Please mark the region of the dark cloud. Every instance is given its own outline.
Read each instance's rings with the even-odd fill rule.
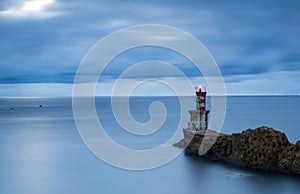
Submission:
[[[244,66],[246,65],[236,64],[231,63],[229,64],[224,66],[221,70],[223,75],[226,76],[238,75],[249,74],[259,74],[268,72],[268,70],[266,66],[264,65],[252,65]]]
[[[228,1],[176,1],[167,0],[147,1],[100,1],[96,0],[82,1],[77,0],[73,1],[60,0],[56,6],[51,7],[51,10],[58,12],[58,16],[46,18],[11,18],[0,15],[0,58],[0,83],[71,83],[81,60],[90,47],[103,37],[114,31],[128,26],[147,23],[154,23],[170,25],[183,29],[195,36],[206,45],[218,62],[224,76],[267,73],[272,71],[291,70],[300,70],[300,41],[298,37],[300,33],[300,28],[298,24],[300,20],[300,2],[295,0],[284,1],[280,0]],[[169,60],[182,69],[189,76],[199,76],[191,65],[178,57],[177,60],[165,57],[166,53],[155,52],[155,59]],[[107,69],[106,76],[117,77],[126,67],[117,66]],[[0,10],[4,10],[20,1],[10,1],[6,0],[0,2]],[[147,58],[142,55],[127,55],[133,59],[127,59],[128,64]]]

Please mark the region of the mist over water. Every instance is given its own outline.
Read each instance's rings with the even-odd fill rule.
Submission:
[[[168,164],[155,169],[143,171],[132,171],[119,169],[109,165],[100,160],[91,153],[80,138],[73,119],[71,98],[0,98],[0,193],[26,193],[30,194],[53,193],[59,194],[70,193],[142,193],[146,194],[159,193],[194,193],[217,194],[221,193],[236,194],[270,193],[274,194],[281,193],[298,194],[300,190],[300,178],[276,173],[270,173],[248,170],[217,162],[213,162],[195,157],[189,157],[182,154]],[[285,132],[290,141],[294,143],[300,139],[299,121],[300,109],[300,96],[266,96],[264,97],[228,97],[227,113],[222,132],[226,133],[239,132],[246,129],[266,125]],[[132,97],[129,104],[132,116],[139,122],[147,122],[150,118],[148,108],[151,102],[159,100],[163,102],[168,112],[166,121],[160,130],[150,136],[140,136],[131,134],[121,128],[115,120],[110,105],[110,97],[98,97],[96,101],[97,112],[100,120],[108,135],[116,142],[131,149],[149,149],[157,146],[168,140],[177,128],[181,112],[177,97]],[[187,97],[184,101],[193,110],[196,103],[194,97]],[[184,115],[186,126],[189,118],[188,112]],[[126,103],[121,97],[119,103]]]

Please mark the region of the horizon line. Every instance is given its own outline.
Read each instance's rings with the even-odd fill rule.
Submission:
[[[216,97],[220,96],[224,97],[268,97],[268,96],[270,97],[275,96],[273,97],[288,96],[300,96],[300,94],[230,94],[226,95],[207,95],[207,97]],[[56,96],[0,96],[0,98],[71,98],[74,96],[70,95],[63,95],[59,96],[60,95]],[[114,97],[179,97],[175,95],[133,95],[129,96],[121,95],[114,95]],[[112,97],[112,95],[94,95],[96,96],[91,96],[94,97]],[[182,96],[178,96],[181,97],[196,97],[193,95],[184,95]],[[76,96],[81,98],[84,97],[92,97],[90,96]]]

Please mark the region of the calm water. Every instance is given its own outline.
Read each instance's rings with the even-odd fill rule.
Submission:
[[[177,194],[186,193],[191,194],[195,193],[215,194],[224,193],[233,194],[237,193],[254,194],[278,194],[286,193],[293,194],[300,194],[300,178],[286,175],[253,171],[234,167],[229,165],[186,156],[182,154],[170,163],[155,169],[144,171],[131,171],[119,169],[109,165],[96,158],[84,145],[76,129],[73,118],[70,98],[0,98],[0,193],[52,194],[79,193],[128,193],[132,194],[139,193],[149,194],[158,193],[168,193]],[[222,132],[229,133],[257,127],[264,125],[270,126],[285,132],[292,143],[300,139],[300,96],[284,96],[282,97],[229,97],[226,118]],[[170,138],[177,125],[180,111],[177,99],[173,97],[155,98],[139,98],[131,98],[130,108],[135,119],[141,122],[145,122],[149,119],[148,106],[154,100],[160,100],[165,103],[168,113],[167,121],[158,132],[148,137],[133,136],[123,131],[115,121],[111,111],[109,98],[97,98],[97,111],[103,126],[111,130],[105,131],[117,142],[130,148],[143,149],[155,147]],[[188,98],[184,101],[192,108],[194,104],[194,98]],[[186,113],[186,121],[188,118],[188,113]],[[123,103],[122,98],[119,103]]]

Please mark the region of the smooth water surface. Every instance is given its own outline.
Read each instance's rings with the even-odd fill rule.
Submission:
[[[280,194],[284,193],[295,194],[300,193],[300,177],[242,169],[230,165],[217,162],[213,162],[194,157],[189,157],[182,154],[166,165],[155,169],[143,171],[132,171],[119,169],[109,165],[98,159],[87,149],[75,127],[70,98],[0,98],[0,193],[44,194],[89,193],[108,193],[151,194],[155,193],[190,194],[196,193],[213,194],[225,193],[232,194],[267,194]],[[286,133],[290,141],[294,143],[300,139],[299,119],[300,111],[300,96],[284,96],[276,97],[228,97],[227,113],[222,132],[226,133],[237,132],[250,128],[254,128],[264,125],[273,127]],[[123,130],[114,119],[110,106],[110,99],[105,97],[98,97],[96,103],[99,119],[113,140],[124,146],[135,149],[147,149],[155,147],[169,139],[176,129],[180,115],[180,108],[176,97],[133,97],[130,101],[131,113],[138,122],[145,122],[149,121],[148,106],[152,101],[160,100],[165,104],[168,114],[166,122],[158,132],[148,137],[129,134]],[[192,109],[194,106],[194,98],[188,97],[185,101]],[[183,113],[188,121],[188,113]],[[119,103],[125,103],[121,98]]]

